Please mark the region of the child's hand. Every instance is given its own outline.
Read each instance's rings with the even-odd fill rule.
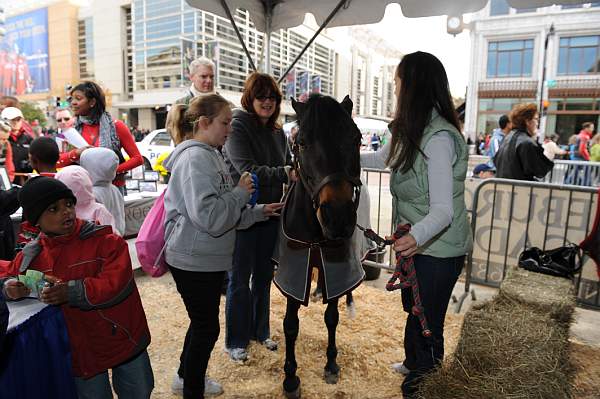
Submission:
[[[273,216],[279,216],[279,215],[278,211],[283,207],[284,203],[282,202],[280,203],[275,203],[265,204],[263,208],[263,212],[264,216],[268,217]]]
[[[251,174],[248,172],[244,172],[241,176],[239,181],[238,183],[238,187],[240,187],[245,190],[249,193],[252,194],[255,190]]]
[[[53,283],[54,285],[50,287],[43,288],[43,289],[40,295],[40,300],[46,304],[55,305],[60,305],[68,302],[68,284],[52,276],[46,275],[45,279]]]
[[[5,291],[8,297],[13,300],[19,299],[27,296],[30,294],[31,290],[21,282],[15,279],[14,280],[10,280],[5,283]]]

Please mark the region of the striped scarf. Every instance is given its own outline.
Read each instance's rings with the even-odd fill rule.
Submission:
[[[116,132],[116,128],[111,116],[108,112],[104,112],[100,117],[99,120],[92,119],[87,117],[78,117],[74,125],[74,127],[81,135],[84,125],[99,125],[99,147],[109,148],[118,153],[120,152],[121,144]]]

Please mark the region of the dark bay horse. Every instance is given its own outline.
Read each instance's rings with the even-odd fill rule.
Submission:
[[[352,238],[355,228],[361,187],[359,150],[361,134],[351,117],[352,102],[348,96],[340,103],[330,97],[313,94],[305,104],[292,100],[292,105],[298,116],[299,130],[293,148],[299,181],[292,184],[282,212],[282,228],[278,247],[279,265],[274,281],[277,286],[288,299],[284,323],[286,349],[284,392],[288,398],[300,398],[300,380],[296,374],[295,344],[299,330],[298,310],[301,304],[308,305],[312,267],[319,269],[319,286],[323,295],[323,301],[327,306],[324,317],[328,331],[327,360],[324,370],[324,378],[327,383],[337,383],[340,369],[337,363],[336,330],[339,319],[338,298],[350,292],[362,282],[364,274],[360,260],[356,254]]]

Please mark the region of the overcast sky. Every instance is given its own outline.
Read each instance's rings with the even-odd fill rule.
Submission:
[[[445,66],[448,76],[453,97],[464,97],[467,84],[469,71],[470,37],[468,29],[455,37],[446,33],[446,17],[410,18],[403,17],[399,4],[392,4],[387,7],[385,17],[380,23],[370,26],[386,38],[401,51],[405,54],[420,50],[431,53],[438,57]]]

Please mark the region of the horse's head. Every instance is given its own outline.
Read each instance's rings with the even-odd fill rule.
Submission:
[[[330,239],[347,239],[353,234],[356,223],[356,211],[360,195],[360,168],[359,149],[361,141],[361,134],[351,116],[353,103],[347,95],[341,103],[330,97],[313,94],[305,104],[292,99],[292,105],[298,116],[299,130],[294,142],[294,153],[301,182],[312,199],[313,207],[325,238]]]

